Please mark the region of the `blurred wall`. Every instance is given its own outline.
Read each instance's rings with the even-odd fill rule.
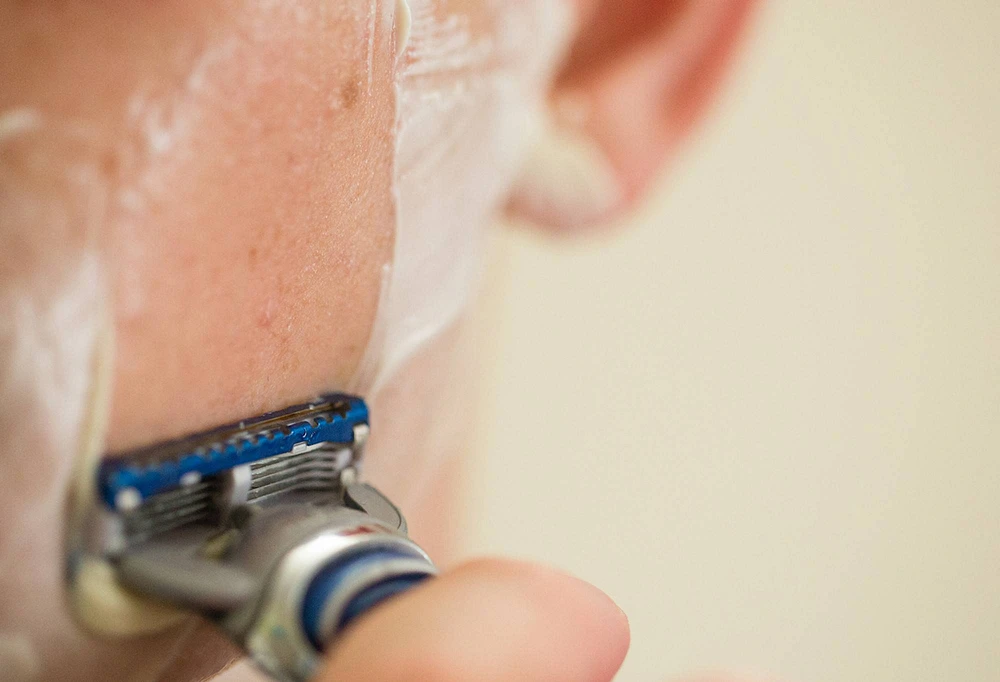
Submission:
[[[502,236],[494,271],[492,344],[496,359],[486,391],[487,427],[474,472],[474,524],[467,550],[504,552],[558,564],[600,585],[624,606],[631,619],[634,646],[619,679],[627,681],[661,680],[696,670],[736,669],[792,681],[1000,681],[1000,49],[1000,5],[993,0],[811,3],[770,1],[724,100],[682,157],[664,192],[632,228],[603,237],[559,243],[516,230]]]

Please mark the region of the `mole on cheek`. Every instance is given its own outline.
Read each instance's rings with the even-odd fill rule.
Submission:
[[[352,76],[340,87],[340,98],[344,109],[352,109],[356,104],[359,97],[360,89],[357,78]]]
[[[119,157],[115,152],[107,151],[100,156],[100,168],[103,178],[109,182],[118,178],[120,171]]]

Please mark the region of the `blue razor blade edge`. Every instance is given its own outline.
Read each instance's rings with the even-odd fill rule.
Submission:
[[[99,466],[98,481],[101,498],[114,510],[118,494],[129,489],[137,491],[143,498],[181,486],[181,478],[193,472],[202,478],[239,466],[289,452],[298,444],[313,445],[324,442],[353,444],[355,426],[368,424],[369,416],[367,405],[360,397],[328,393],[314,402],[295,406],[172,441],[108,456]]]

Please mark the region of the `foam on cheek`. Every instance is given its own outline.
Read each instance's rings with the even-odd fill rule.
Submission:
[[[523,147],[538,119],[547,75],[571,27],[571,14],[565,2],[488,3],[492,31],[477,36],[466,15],[441,13],[430,0],[409,0],[411,24],[398,82],[398,142],[395,180],[398,194],[397,231],[392,277],[384,314],[386,327],[383,359],[374,389],[389,378],[407,358],[456,318],[476,286],[484,231],[510,185],[521,160]]]
[[[455,323],[475,292],[482,266],[485,231],[504,201],[524,155],[525,147],[538,125],[551,72],[566,45],[575,15],[566,0],[526,0],[517,2],[455,3],[426,0],[409,0],[408,42],[400,60],[397,85],[398,137],[395,175],[397,198],[397,232],[388,292],[384,295],[372,344],[378,351],[377,369],[360,386],[374,401],[379,414],[407,406],[379,406],[379,397],[406,381],[406,367],[430,343]],[[413,455],[405,463],[392,458],[371,461],[381,479],[413,481],[429,474],[434,463]]]
[[[0,355],[3,449],[0,465],[20,476],[24,483],[40,485],[30,493],[11,501],[10,494],[20,492],[13,486],[0,497],[0,505],[17,504],[17,509],[6,508],[3,521],[20,516],[27,520],[57,511],[68,471],[83,414],[88,375],[104,290],[97,253],[97,234],[105,208],[106,186],[98,171],[88,162],[87,133],[68,127],[48,127],[38,113],[19,109],[0,116],[0,224],[4,225],[0,255]],[[6,524],[0,543],[16,542],[16,536]],[[2,551],[0,557],[15,556]]]
[[[37,640],[66,627],[62,601],[62,516],[65,494],[87,405],[92,359],[101,324],[104,284],[97,255],[96,234],[103,215],[106,191],[100,172],[87,162],[92,141],[86,131],[74,126],[50,127],[35,111],[17,110],[0,115],[0,292],[0,479],[5,483],[0,505],[3,531],[0,535],[0,668],[15,679],[33,679],[44,671]]]
[[[145,285],[140,276],[143,259],[156,256],[142,251],[138,245],[142,241],[133,237],[137,226],[159,205],[170,201],[166,188],[167,178],[188,163],[196,152],[189,144],[190,132],[200,124],[201,109],[191,104],[205,94],[207,75],[213,66],[231,56],[237,46],[233,39],[209,48],[195,60],[190,73],[179,88],[166,97],[157,97],[141,90],[131,95],[127,104],[126,123],[131,141],[123,151],[123,164],[129,176],[129,182],[121,186],[115,198],[114,243],[116,257],[128,266],[118,268],[116,274],[121,279],[120,296],[116,302],[117,314],[127,318],[141,312],[145,306]]]
[[[91,507],[94,467],[101,454],[109,401],[113,329],[102,234],[118,214],[124,190],[117,174],[127,150],[109,146],[103,134],[83,123],[52,120],[36,110],[18,109],[0,113],[0,304],[0,479],[5,483],[0,505],[0,666],[5,680],[86,679],[102,675],[125,679],[148,679],[164,662],[154,654],[133,658],[85,636],[67,612],[65,588],[67,550],[77,579],[70,597],[75,615],[99,630],[151,631],[177,621],[177,613],[132,597],[89,565],[83,570],[75,562],[83,511]]]

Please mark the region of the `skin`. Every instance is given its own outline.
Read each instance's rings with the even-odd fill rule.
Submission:
[[[110,450],[155,441],[297,400],[333,385],[346,385],[363,352],[376,308],[381,265],[390,260],[394,222],[390,169],[394,152],[391,33],[377,30],[370,89],[364,84],[369,38],[358,24],[359,3],[343,3],[323,20],[317,8],[301,3],[311,30],[300,31],[300,20],[284,3],[267,10],[247,4],[171,2],[143,6],[127,14],[111,3],[96,8],[83,3],[19,10],[7,5],[4,63],[16,86],[0,91],[1,107],[38,107],[55,121],[83,122],[94,141],[87,160],[104,179],[111,202],[98,239],[110,273],[117,338],[116,374],[108,442]],[[150,129],[159,125],[171,138],[163,150],[151,149]],[[297,74],[282,79],[270,73]]]
[[[74,287],[72,274],[94,259],[93,297],[81,297],[82,339],[107,321],[116,342],[106,444],[111,451],[145,444],[300,401],[322,391],[351,386],[360,368],[376,316],[384,266],[392,260],[395,229],[396,89],[397,57],[388,2],[371,21],[367,1],[253,3],[171,0],[126,6],[119,2],[7,3],[0,5],[0,113],[31,112],[33,123],[17,134],[0,137],[0,239],[0,291],[47,309]],[[442,577],[359,619],[320,676],[330,680],[609,680],[628,649],[625,616],[597,589],[550,569],[492,559],[449,569]],[[752,4],[738,1],[574,0],[575,40],[564,53],[555,49],[536,97],[575,104],[574,127],[603,151],[625,191],[619,211],[637,201],[711,97]],[[219,635],[199,622],[131,642],[98,642],[76,629],[62,601],[58,532],[71,439],[26,459],[45,434],[23,429],[25,447],[0,453],[0,476],[19,482],[0,508],[12,531],[0,543],[0,557],[20,557],[18,565],[0,564],[0,657],[19,646],[24,679],[136,679],[195,680],[212,674],[237,655]],[[406,507],[417,540],[446,562],[468,420],[462,418],[472,387],[468,337],[457,320],[418,353],[377,400],[380,425],[368,455],[373,479]],[[498,36],[503,12],[479,0],[444,0],[433,4],[440,15],[464,18],[474,39]],[[476,138],[452,145],[442,161],[475,168]],[[437,75],[429,87],[445,92],[477,77],[476,72]],[[25,410],[18,429],[37,412],[28,398],[4,389],[5,407]],[[562,215],[522,208],[530,220],[569,230]],[[6,366],[17,358],[12,335],[1,339]],[[473,67],[527,71],[527,60]],[[479,196],[432,196],[428,201],[484,202]],[[402,464],[414,451],[422,483]],[[5,636],[16,626],[28,639]],[[500,207],[483,204],[484,216]]]

